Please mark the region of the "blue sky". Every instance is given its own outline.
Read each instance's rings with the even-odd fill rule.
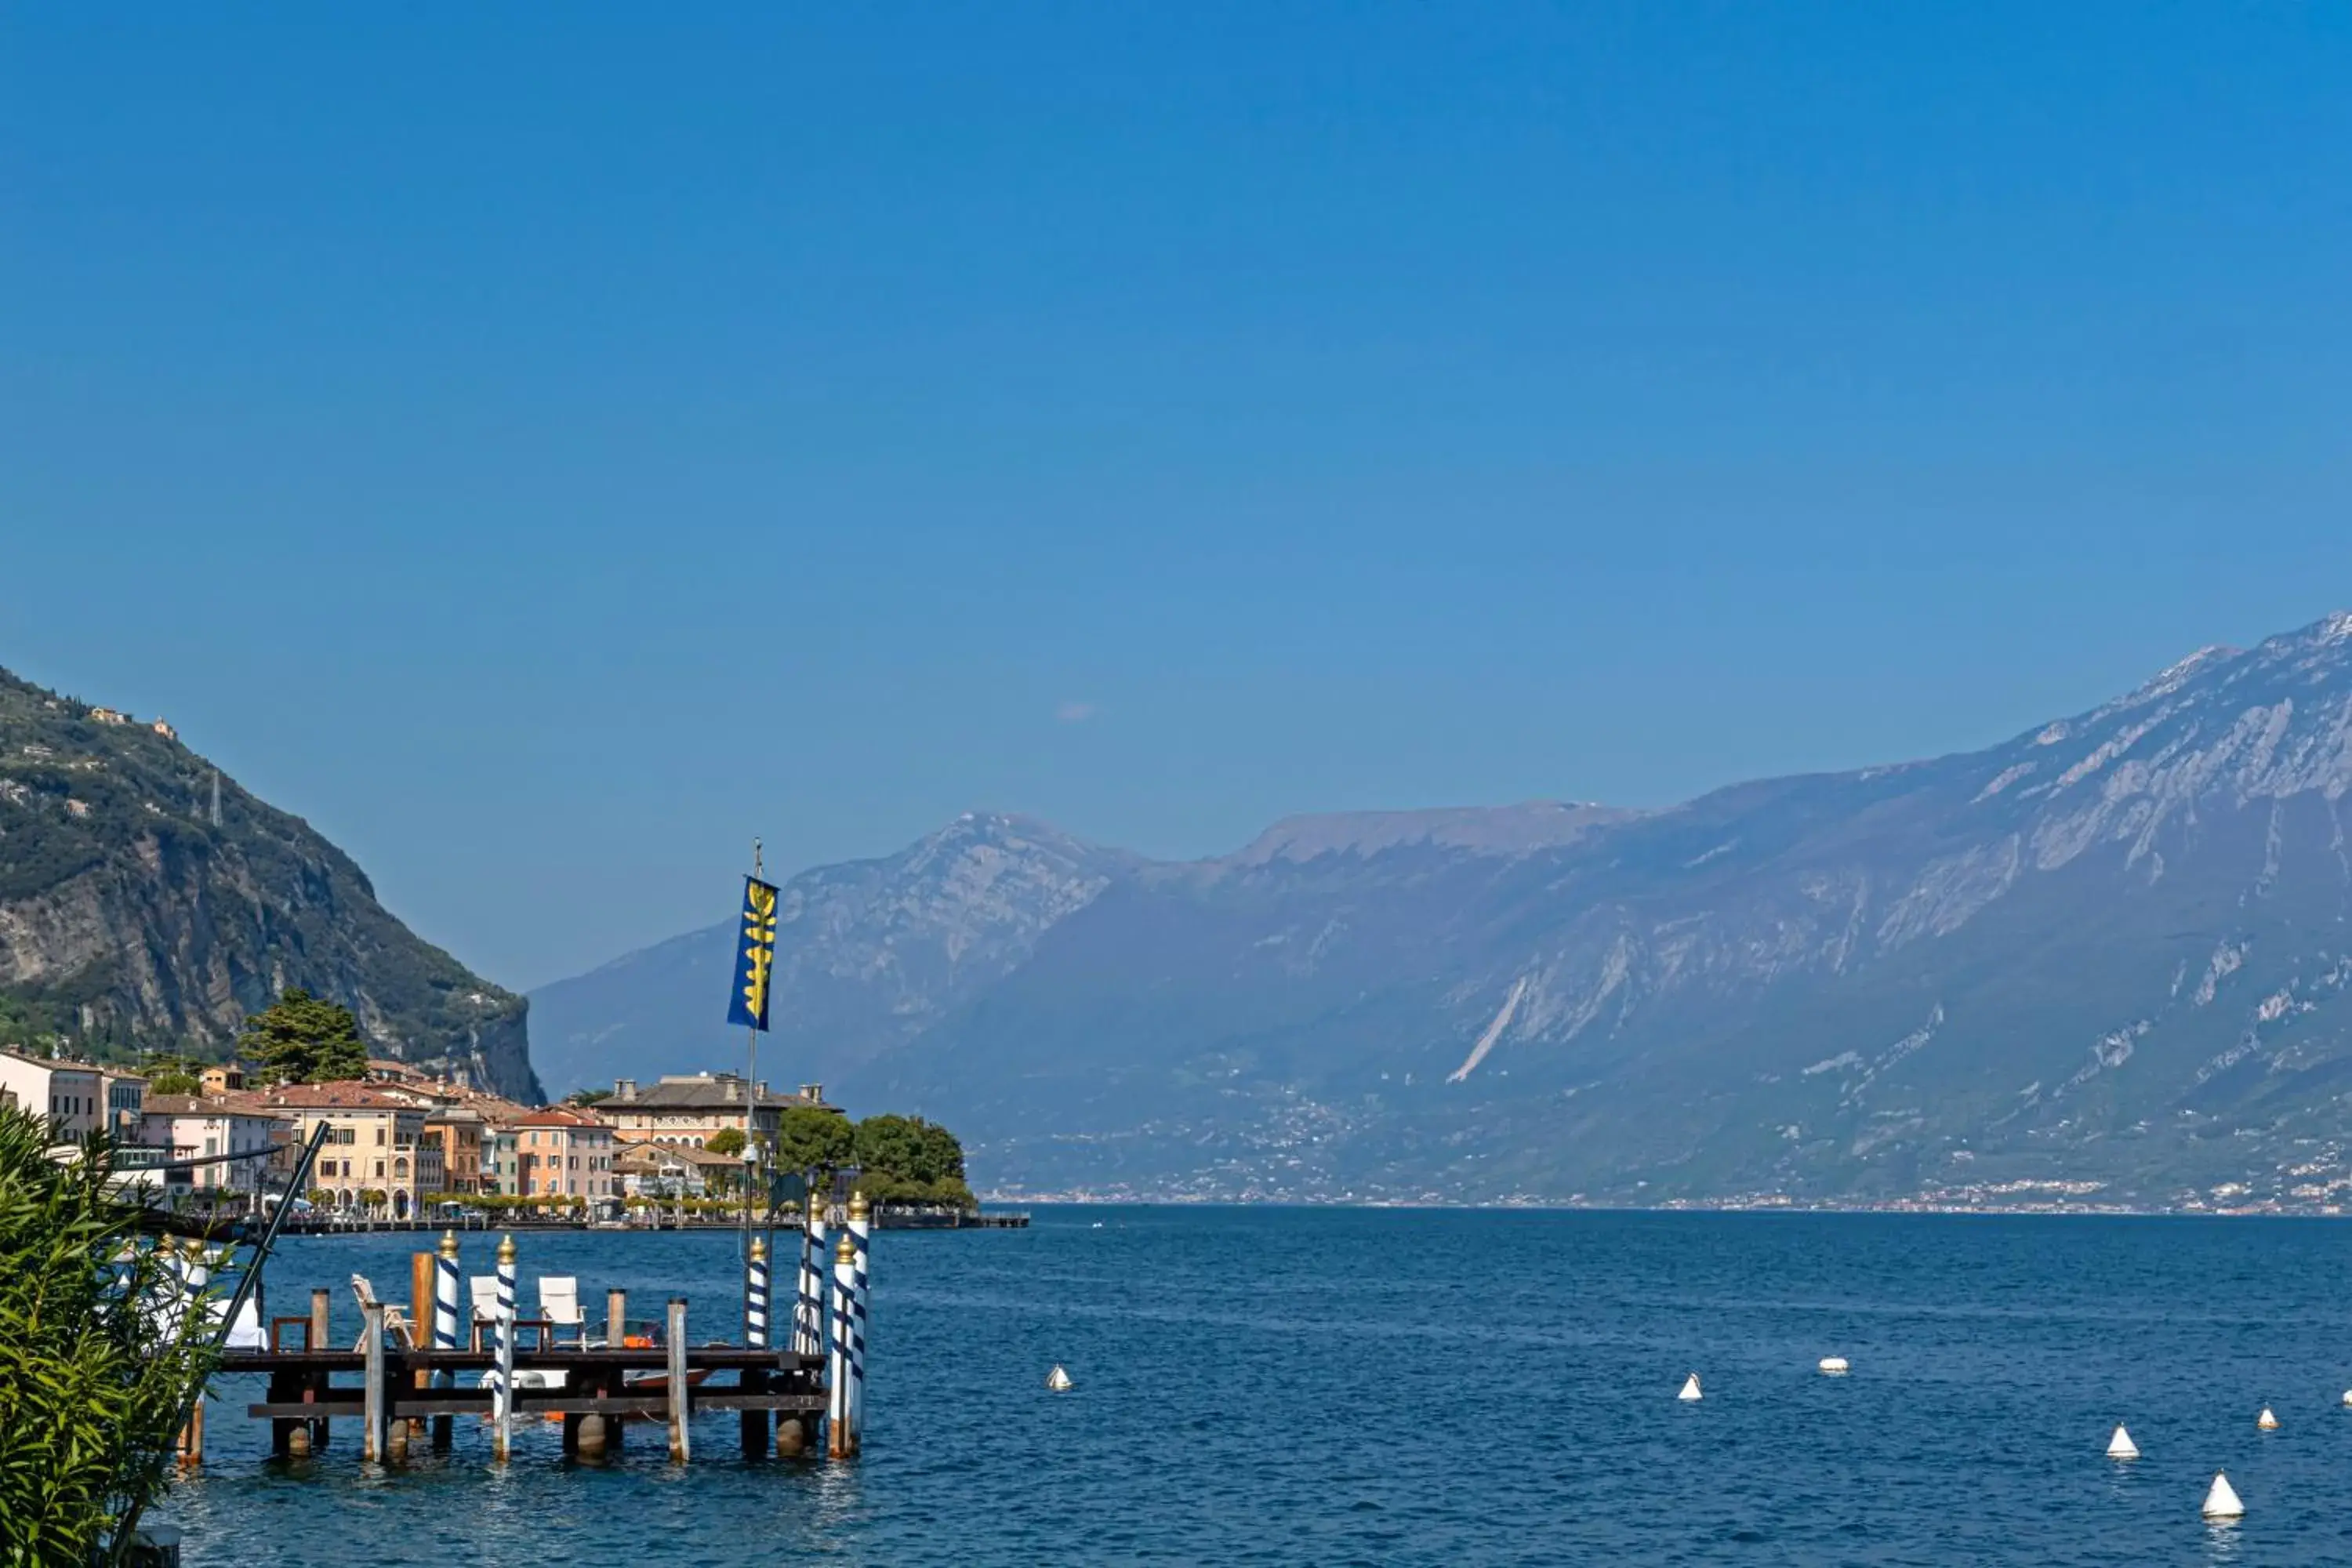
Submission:
[[[890,849],[966,807],[1017,808],[1150,853],[1215,853],[1292,811],[1561,797],[1657,805],[1738,778],[1960,750],[2095,703],[2201,643],[2251,640],[2352,604],[2344,409],[2352,404],[2352,30],[2332,7],[1029,5],[975,5],[8,7],[0,40],[0,664],[89,698],[173,718],[191,743],[353,850],[397,912],[497,980],[529,986],[730,912],[752,834],[784,868]]]

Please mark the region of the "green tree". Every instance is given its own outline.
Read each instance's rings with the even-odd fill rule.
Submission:
[[[855,1135],[856,1163],[866,1171],[887,1173],[910,1182],[926,1185],[962,1181],[965,1173],[961,1144],[953,1133],[943,1127],[919,1118],[885,1114],[868,1118],[857,1125]]]
[[[966,1184],[961,1143],[950,1130],[921,1119],[886,1114],[866,1119],[856,1126],[854,1136],[856,1163],[862,1169],[861,1186],[874,1201],[947,1202],[971,1208],[974,1202]]]
[[[851,1163],[855,1142],[850,1124],[839,1112],[805,1106],[792,1106],[782,1111],[774,1161],[775,1168],[785,1171],[830,1170]]]
[[[313,996],[300,988],[287,988],[275,1005],[247,1017],[237,1046],[240,1057],[257,1065],[264,1080],[273,1083],[343,1081],[365,1077],[366,1055],[352,1012],[338,1004]]]
[[[920,1122],[922,1151],[920,1158],[921,1172],[918,1178],[936,1185],[962,1184],[966,1174],[963,1151],[959,1138],[946,1128],[935,1123]]]
[[[113,1146],[104,1139],[87,1140],[75,1159],[51,1159],[44,1121],[13,1106],[0,1106],[0,1521],[6,1522],[0,1560],[14,1568],[87,1568],[97,1547],[169,1484],[168,1458],[184,1409],[213,1363],[201,1313],[158,1314],[152,1304],[178,1285],[156,1250],[138,1245],[141,1205],[112,1190]]]
[[[201,1093],[202,1087],[200,1079],[194,1075],[182,1070],[173,1069],[155,1074],[149,1079],[147,1092],[152,1095],[166,1096],[195,1096]]]
[[[742,1129],[727,1126],[706,1140],[705,1146],[708,1152],[730,1157],[740,1156],[745,1147],[746,1138]]]
[[[609,1089],[584,1089],[575,1091],[566,1098],[566,1103],[583,1107],[596,1104],[610,1099],[614,1091]]]

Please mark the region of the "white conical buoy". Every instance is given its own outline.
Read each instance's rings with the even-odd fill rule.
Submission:
[[[2218,1471],[2202,1505],[2202,1514],[2209,1519],[2231,1519],[2242,1517],[2245,1511],[2242,1504],[2223,1473]]]
[[[2280,1423],[2271,1409],[2264,1407],[2258,1417],[2257,1426],[2259,1429],[2267,1431],[2279,1429]]]
[[[1824,1374],[1840,1375],[1847,1373],[1850,1369],[1847,1359],[1841,1356],[1829,1356],[1822,1359],[1818,1364],[1819,1371]]]
[[[2131,1459],[2140,1458],[2140,1453],[2124,1425],[2119,1423],[2105,1451],[2106,1457],[2116,1459]]]
[[[1677,1395],[1678,1401],[1692,1402],[1700,1400],[1702,1396],[1699,1380],[1696,1373],[1692,1373],[1687,1378]]]
[[[2347,1390],[2343,1396],[2342,1403],[2347,1406],[2352,1406],[2352,1390]]]
[[[1050,1371],[1045,1381],[1045,1386],[1049,1391],[1059,1392],[1067,1391],[1073,1387],[1073,1382],[1064,1367],[1057,1363]]]

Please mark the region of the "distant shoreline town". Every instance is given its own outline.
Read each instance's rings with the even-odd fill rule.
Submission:
[[[152,1093],[150,1076],[118,1067],[0,1050],[0,1100],[46,1114],[60,1141],[103,1133],[116,1139],[121,1168],[160,1172],[166,1197],[231,1208],[283,1187],[299,1152],[322,1126],[327,1132],[303,1198],[329,1215],[386,1220],[420,1219],[450,1204],[576,1210],[590,1217],[616,1217],[632,1204],[717,1201],[741,1187],[746,1141],[777,1150],[792,1113],[816,1113],[840,1124],[844,1148],[852,1124],[814,1083],[784,1093],[726,1071],[665,1076],[648,1084],[621,1079],[608,1094],[535,1108],[391,1059],[367,1058],[362,1079],[268,1085],[240,1061],[205,1066],[194,1072],[196,1093]],[[267,1158],[205,1163],[220,1156],[266,1151]]]

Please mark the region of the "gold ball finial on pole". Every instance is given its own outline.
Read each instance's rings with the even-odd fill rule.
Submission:
[[[845,1229],[835,1248],[835,1259],[837,1264],[853,1264],[856,1258],[856,1251],[854,1240]]]
[[[516,1262],[517,1255],[516,1242],[510,1232],[502,1237],[497,1254],[498,1262],[504,1266],[511,1266]]]
[[[853,1191],[849,1203],[847,1218],[853,1223],[865,1223],[870,1218],[870,1210],[867,1200],[862,1189]]]
[[[820,1226],[824,1223],[825,1208],[824,1198],[819,1194],[812,1190],[807,1198],[807,1216],[811,1226]]]
[[[454,1260],[459,1257],[459,1245],[455,1228],[446,1230],[439,1243],[438,1253],[442,1258]]]
[[[754,1235],[751,1243],[751,1257],[755,1260],[764,1261],[768,1255],[768,1246],[764,1236]]]

